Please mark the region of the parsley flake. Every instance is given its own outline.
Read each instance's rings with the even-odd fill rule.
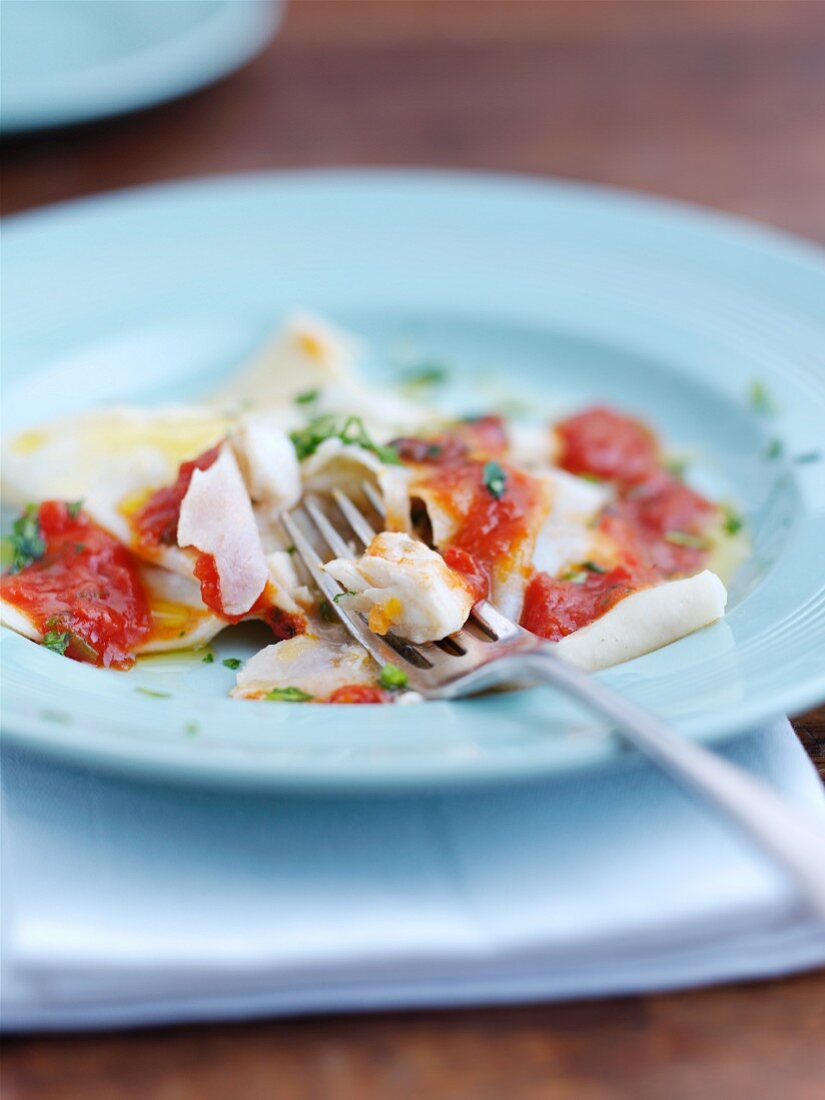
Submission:
[[[283,688],[276,688],[268,692],[265,697],[267,701],[278,701],[302,703],[312,701],[314,697],[310,694],[304,692],[300,689],[296,687],[291,686]]]
[[[336,617],[331,605],[327,600],[321,600],[318,606],[318,610],[321,617],[325,622],[331,623],[336,621]]]
[[[146,687],[138,686],[135,691],[151,698],[164,699],[172,698],[171,693],[147,688]]]
[[[665,469],[675,478],[679,480],[683,479],[687,468],[687,462],[684,458],[674,457],[667,458],[665,465]]]
[[[674,545],[694,549],[705,550],[709,548],[709,544],[707,539],[701,536],[677,530],[672,530],[665,533],[665,540]]]
[[[202,659],[202,663],[207,664],[212,664],[214,661],[214,654],[210,651],[204,655]]]
[[[564,581],[579,585],[584,584],[587,579],[587,571],[583,569],[576,570],[570,570],[563,574],[560,579]]]
[[[73,520],[77,519],[83,506],[84,500],[80,499],[73,502],[67,502],[66,507],[69,517]]]
[[[358,594],[354,591],[350,590],[346,590],[338,593],[333,597],[333,603],[337,605],[341,599],[347,596],[353,596]]]
[[[233,657],[223,659],[222,664],[226,667],[233,670],[237,670],[243,663],[241,659]]]
[[[402,378],[402,386],[405,392],[412,396],[424,391],[428,391],[445,383],[448,376],[446,365],[435,363],[425,363],[405,373]]]
[[[744,521],[742,517],[736,510],[729,506],[723,506],[723,519],[722,526],[725,534],[732,536],[740,532],[744,525]]]
[[[489,461],[484,465],[483,472],[483,477],[484,485],[493,496],[497,499],[501,499],[505,491],[507,480],[507,472],[495,461]]]
[[[757,379],[753,381],[748,391],[748,396],[750,403],[756,412],[764,416],[773,416],[777,411],[777,407],[775,402],[763,382]]]
[[[70,633],[67,631],[60,632],[56,631],[47,631],[43,637],[43,646],[61,655],[65,655],[67,649],[70,641]]]
[[[590,572],[600,574],[604,574],[608,572],[608,569],[592,561],[586,561],[582,564],[584,569]]]
[[[402,670],[391,663],[387,663],[382,667],[380,675],[380,683],[383,688],[390,690],[397,690],[406,686],[408,682],[408,675]]]
[[[376,444],[369,435],[361,418],[357,416],[350,416],[341,421],[334,415],[324,415],[312,418],[304,428],[290,433],[291,440],[295,448],[297,457],[301,461],[314,454],[318,447],[328,439],[339,439],[344,445],[357,445],[374,454],[385,464],[400,465],[401,461],[393,448]]]
[[[299,405],[305,405],[310,404],[316,401],[320,394],[320,389],[314,388],[298,394],[294,397],[294,402]]]
[[[774,460],[779,458],[783,453],[784,449],[782,441],[778,438],[774,438],[769,443],[765,453],[765,458],[769,460]]]
[[[41,534],[39,520],[39,510],[36,504],[30,504],[13,524],[11,540],[12,548],[12,561],[11,572],[16,573],[44,556],[46,549],[46,544]]]

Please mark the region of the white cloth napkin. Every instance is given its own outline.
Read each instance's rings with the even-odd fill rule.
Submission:
[[[825,931],[807,918],[782,878],[728,827],[641,761],[617,769],[494,791],[359,800],[267,796],[157,787],[54,766],[9,749],[3,762],[2,1022],[6,1029],[102,1027],[286,1013],[503,1002],[616,994],[786,973],[825,964]],[[724,753],[797,803],[823,813],[823,787],[785,720],[728,744]]]

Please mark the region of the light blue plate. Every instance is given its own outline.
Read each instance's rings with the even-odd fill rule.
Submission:
[[[2,40],[2,69],[0,73],[0,132],[9,133],[80,122],[146,107],[197,89],[229,73],[262,49],[277,27],[283,6],[279,0],[42,0],[3,0],[0,33]]]
[[[506,178],[421,173],[341,172],[224,178],[135,191],[24,215],[7,222],[4,245],[3,429],[105,401],[148,401],[192,397],[215,383],[293,306],[308,306],[365,335],[374,349],[369,371],[386,380],[399,353],[450,362],[456,381],[449,399],[471,411],[494,401],[493,388],[525,398],[536,411],[603,398],[648,416],[674,445],[696,451],[695,475],[716,494],[737,500],[748,514],[754,553],[732,586],[728,619],[656,653],[607,672],[604,679],[697,738],[717,739],[825,698],[825,465],[791,458],[823,447],[825,409],[825,263],[813,247],[708,213],[595,188]],[[397,708],[244,703],[225,698],[234,676],[220,665],[180,658],[145,662],[128,675],[83,667],[11,634],[4,639],[3,719],[7,739],[79,760],[172,777],[283,788],[384,789],[533,777],[618,760],[624,753],[584,715],[546,689],[470,701]],[[767,419],[749,404],[745,393],[756,378],[775,396],[777,415]],[[245,656],[265,640],[262,634],[223,637],[217,655]],[[783,457],[766,458],[774,435],[787,441]],[[140,688],[169,693],[168,699],[141,694]]]

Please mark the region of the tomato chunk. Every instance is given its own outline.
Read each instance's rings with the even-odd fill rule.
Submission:
[[[597,405],[561,422],[555,427],[561,446],[558,465],[574,474],[587,474],[626,485],[637,484],[656,474],[659,468],[659,447],[655,434],[643,423]]]
[[[450,430],[431,437],[404,437],[394,440],[391,445],[402,461],[417,464],[442,466],[457,463],[471,456],[498,458],[506,453],[508,442],[504,421],[501,417],[489,415],[469,418],[459,422]]]
[[[387,693],[377,687],[360,684],[353,684],[340,687],[331,694],[328,701],[332,703],[351,704],[383,703],[388,701]]]
[[[534,576],[527,588],[521,620],[521,626],[537,635],[555,641],[598,619],[625,597],[638,589],[638,581],[630,569],[621,566],[604,573],[588,573],[582,582],[556,579],[541,571]]]
[[[151,618],[148,603],[135,560],[128,550],[80,510],[59,501],[46,501],[38,509],[39,532],[45,548],[44,553],[17,573],[0,578],[0,589],[4,598],[24,613],[53,647],[71,658],[107,667],[126,668],[134,662],[134,650],[151,630]]]

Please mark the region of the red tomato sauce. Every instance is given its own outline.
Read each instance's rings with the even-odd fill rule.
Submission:
[[[665,472],[661,472],[649,480],[624,493],[616,506],[619,513],[634,529],[638,541],[645,548],[651,564],[664,578],[694,573],[702,568],[708,556],[709,545],[703,534],[707,524],[717,511],[716,506],[688,486]]]
[[[656,474],[660,466],[660,454],[658,442],[653,432],[641,422],[617,413],[605,407],[595,406],[556,424],[560,448],[558,463],[563,469],[578,475],[590,475],[624,485],[634,485]]]
[[[24,613],[42,634],[68,635],[65,656],[106,667],[127,668],[134,662],[134,649],[151,631],[151,618],[148,603],[135,561],[130,552],[107,532],[95,524],[81,511],[74,515],[64,502],[48,501],[41,504],[38,515],[40,533],[46,552],[19,572],[0,578],[0,589],[4,598]]]
[[[460,421],[454,428],[430,438],[406,437],[397,439],[391,444],[402,461],[417,464],[442,466],[459,462],[471,456],[493,458],[500,458],[506,453],[508,442],[503,419],[497,416],[483,416]]]
[[[601,617],[622,599],[638,589],[638,580],[630,568],[619,566],[605,573],[587,573],[583,583],[556,579],[543,572],[536,573],[526,591],[521,623],[524,628],[539,636],[556,641]]]
[[[206,470],[218,459],[221,443],[192,460],[181,464],[176,481],[170,486],[163,487],[155,491],[131,517],[131,522],[140,543],[146,546],[174,546],[177,542],[177,529],[181,505],[188,489],[195,470]]]
[[[561,447],[558,464],[574,474],[595,476],[614,483],[618,498],[601,515],[598,528],[615,543],[621,563],[607,573],[585,571],[583,583],[537,574],[527,589],[521,621],[524,628],[554,641],[602,616],[628,594],[668,578],[695,573],[705,565],[710,547],[703,533],[716,511],[716,506],[663,469],[661,452],[655,435],[645,424],[602,407],[593,407],[560,423],[556,428]]]
[[[437,492],[443,506],[454,514],[460,525],[444,555],[447,563],[470,578],[479,593],[479,598],[487,595],[491,575],[495,567],[513,559],[532,530],[536,511],[544,507],[544,495],[540,483],[522,471],[509,467],[503,467],[506,475],[504,490],[498,498],[484,482],[484,462],[469,460],[446,466],[420,484]]]
[[[268,584],[248,612],[237,616],[230,615],[223,608],[220,580],[214,557],[205,553],[199,553],[193,570],[194,575],[200,583],[202,599],[206,606],[232,623],[236,623],[251,617],[261,616],[270,627],[278,640],[286,640],[306,631],[306,618],[299,614],[286,612],[276,607],[270,605],[269,586]]]
[[[213,555],[205,553],[198,553],[193,571],[195,577],[200,583],[201,597],[205,605],[217,614],[233,621],[239,621],[244,616],[236,617],[228,616],[223,608],[219,575]]]
[[[377,687],[359,684],[341,686],[331,694],[328,703],[354,704],[383,703],[388,701],[386,692]]]
[[[263,614],[267,624],[273,631],[278,641],[286,640],[306,632],[306,619],[301,613],[290,613],[276,607],[269,607]],[[265,597],[266,591],[261,599]]]

